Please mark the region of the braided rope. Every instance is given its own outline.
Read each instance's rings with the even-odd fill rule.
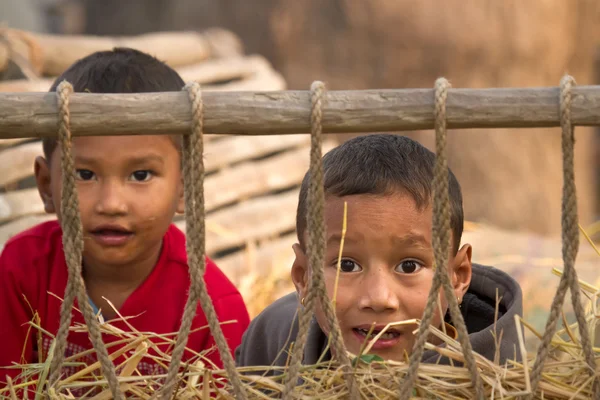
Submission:
[[[410,398],[418,373],[418,369],[429,333],[429,328],[436,310],[440,287],[442,287],[449,304],[450,314],[458,332],[458,337],[465,359],[467,367],[471,375],[472,383],[476,390],[476,396],[480,399],[485,398],[484,391],[472,350],[465,323],[459,308],[458,302],[454,293],[447,268],[451,240],[449,195],[448,188],[448,169],[446,155],[446,102],[449,83],[445,78],[439,78],[435,84],[435,107],[436,159],[433,184],[433,242],[435,261],[435,272],[427,303],[410,359],[410,365],[406,376],[401,386],[400,399],[405,400]]]
[[[579,246],[578,215],[576,190],[574,170],[574,128],[571,121],[572,86],[576,83],[572,76],[566,75],[560,81],[560,113],[562,133],[563,175],[562,214],[561,218],[562,228],[562,255],[564,266],[564,272],[559,283],[551,308],[550,313],[531,374],[531,386],[532,392],[529,398],[533,398],[542,376],[543,366],[548,355],[552,339],[556,331],[556,327],[567,290],[571,289],[571,299],[578,324],[582,347],[585,359],[589,367],[588,372],[594,379],[593,387],[594,399],[600,400],[600,375],[595,373],[596,363],[584,310],[581,300],[580,286],[575,267],[575,262]]]
[[[79,212],[79,203],[76,189],[74,160],[72,154],[72,137],[70,127],[69,97],[73,90],[72,85],[66,81],[62,81],[57,88],[57,96],[59,111],[59,139],[62,156],[61,216],[60,220],[63,233],[63,246],[68,272],[68,278],[60,314],[60,323],[56,338],[56,344],[51,365],[50,386],[58,381],[64,358],[71,318],[71,313],[76,296],[89,331],[90,338],[99,360],[103,374],[107,380],[114,399],[118,400],[122,398],[114,365],[111,360],[102,339],[99,323],[88,301],[85,285],[82,275],[82,264],[83,240],[82,227]]]
[[[296,386],[311,319],[315,308],[320,304],[328,323],[333,352],[343,368],[344,376],[351,398],[356,399],[360,398],[350,362],[333,306],[327,294],[323,269],[326,244],[326,230],[324,220],[324,213],[325,201],[322,156],[322,109],[325,86],[322,82],[316,81],[311,84],[311,141],[310,164],[310,182],[308,192],[307,230],[309,235],[307,246],[307,253],[312,275],[308,291],[305,297],[304,307],[300,312],[298,333],[282,398],[292,398],[293,389]]]
[[[161,391],[162,399],[168,400],[172,397],[173,388],[177,380],[177,376],[199,300],[204,312],[228,376],[231,381],[237,399],[246,399],[246,394],[229,348],[221,327],[211,298],[208,293],[204,278],[206,268],[205,243],[204,171],[203,152],[203,124],[204,112],[200,85],[195,82],[186,85],[192,107],[193,123],[191,135],[184,137],[183,160],[184,187],[187,240],[186,245],[191,281],[190,289],[175,347],[173,351],[165,383]]]

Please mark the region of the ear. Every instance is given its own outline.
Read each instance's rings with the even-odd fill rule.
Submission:
[[[185,195],[184,188],[183,177],[182,177],[178,186],[178,202],[177,204],[176,213],[180,214],[184,214],[185,212]]]
[[[300,299],[305,297],[308,287],[309,277],[309,273],[307,259],[306,255],[300,244],[297,243],[293,245],[293,250],[295,254],[295,258],[294,262],[292,266],[291,273],[292,280],[297,291]]]
[[[44,205],[45,212],[51,214],[55,213],[56,211],[54,204],[51,186],[51,177],[50,166],[48,162],[44,157],[39,156],[35,158],[34,167],[34,173],[39,194]]]
[[[464,244],[459,250],[454,258],[452,274],[452,282],[456,296],[459,300],[459,304],[461,303],[463,298],[469,287],[472,275],[472,266],[471,262],[472,252],[472,246],[469,244]]]

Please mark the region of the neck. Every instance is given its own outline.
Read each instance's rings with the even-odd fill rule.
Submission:
[[[162,246],[157,246],[157,248],[142,259],[137,260],[126,265],[120,265],[106,264],[89,260],[84,257],[83,264],[83,276],[87,285],[92,284],[97,287],[110,285],[111,287],[125,289],[137,287],[149,276],[157,262],[161,252]]]

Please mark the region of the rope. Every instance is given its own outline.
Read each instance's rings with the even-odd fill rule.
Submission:
[[[322,308],[329,326],[329,335],[331,340],[333,352],[342,366],[347,387],[352,399],[359,399],[358,387],[355,381],[350,360],[347,353],[335,311],[327,294],[323,269],[326,244],[324,217],[325,197],[324,190],[322,156],[322,109],[325,87],[322,82],[316,81],[311,84],[311,141],[310,164],[310,182],[308,192],[308,199],[307,228],[308,234],[307,253],[312,275],[303,308],[300,312],[299,323],[299,330],[294,347],[282,398],[292,398],[292,392],[297,383],[310,323],[315,307],[319,304]]]
[[[50,385],[55,384],[58,380],[63,363],[71,317],[71,313],[76,296],[88,328],[91,341],[98,356],[102,371],[108,382],[113,398],[119,400],[123,398],[119,386],[114,366],[103,343],[99,324],[93,311],[88,301],[85,285],[82,275],[82,266],[83,238],[78,199],[76,188],[70,124],[69,97],[73,90],[72,85],[66,81],[62,81],[57,89],[57,97],[59,110],[59,139],[62,155],[62,165],[61,216],[60,220],[63,233],[63,246],[68,272],[68,277],[64,299],[61,308],[59,329],[56,338],[56,344],[51,365]]]
[[[189,96],[192,106],[193,125],[191,135],[184,136],[182,162],[183,160],[184,188],[187,238],[186,245],[191,281],[190,290],[175,347],[172,354],[167,376],[165,383],[162,389],[162,399],[171,399],[180,364],[187,342],[193,320],[196,314],[198,299],[204,312],[228,376],[231,381],[236,399],[247,399],[246,395],[227,342],[222,330],[211,298],[208,293],[204,278],[206,267],[205,246],[204,167],[202,155],[203,151],[203,105],[200,86],[196,81],[186,85],[184,89],[188,91]]]
[[[435,261],[435,272],[427,303],[410,359],[409,369],[401,386],[400,399],[405,400],[410,398],[418,373],[418,369],[429,333],[429,327],[432,321],[437,305],[439,290],[441,286],[448,301],[450,314],[458,332],[458,336],[469,372],[476,391],[477,398],[484,399],[484,389],[479,375],[464,321],[448,275],[447,266],[451,243],[450,212],[448,185],[448,169],[446,155],[446,102],[449,83],[445,78],[439,78],[435,84],[435,106],[434,110],[436,141],[436,160],[434,172],[433,187],[433,242]]]
[[[566,75],[561,79],[560,88],[560,113],[562,134],[563,171],[562,218],[562,254],[564,266],[564,271],[552,303],[551,309],[542,340],[539,347],[531,375],[531,386],[532,392],[529,398],[533,398],[542,375],[543,366],[549,351],[551,341],[555,333],[559,316],[567,290],[571,289],[571,299],[578,324],[582,347],[586,361],[589,367],[588,372],[594,379],[593,387],[594,399],[600,400],[600,376],[595,373],[596,363],[584,310],[581,300],[579,280],[574,266],[579,246],[578,215],[576,189],[574,171],[574,129],[571,120],[572,87],[575,83],[573,77]]]

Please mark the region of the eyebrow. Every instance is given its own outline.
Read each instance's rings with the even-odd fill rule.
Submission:
[[[137,165],[150,163],[154,162],[157,163],[164,164],[164,158],[158,155],[152,154],[148,155],[145,155],[137,157],[132,157],[127,160],[127,164],[132,165]],[[76,162],[84,164],[94,164],[98,162],[98,159],[89,157],[81,156],[75,156]]]
[[[397,244],[408,245],[418,245],[427,247],[431,247],[431,243],[426,239],[424,235],[418,234],[410,234],[400,237],[394,237],[393,239]]]
[[[359,243],[363,241],[364,241],[364,236],[361,232],[357,232],[351,236],[345,235],[344,240],[347,243]],[[340,233],[334,233],[328,237],[327,240],[327,245],[335,244],[337,243],[341,243],[342,238],[342,234]]]
[[[395,245],[412,246],[418,246],[427,248],[431,248],[431,243],[426,239],[424,235],[418,234],[410,234],[403,236],[393,236],[392,239]],[[364,235],[361,233],[356,233],[352,236],[346,235],[344,239],[345,243],[359,243],[364,241]],[[334,233],[328,237],[327,241],[327,245],[336,244],[341,242],[342,237],[341,233]]]

